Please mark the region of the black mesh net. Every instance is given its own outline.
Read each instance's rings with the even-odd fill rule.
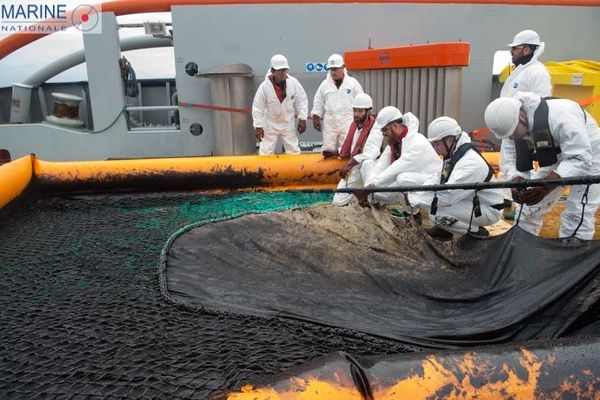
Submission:
[[[387,209],[364,209],[356,204],[341,208],[329,205],[270,213],[266,215],[249,215],[178,231],[166,247],[161,279],[166,297],[175,302],[202,310],[266,317],[287,318],[354,330],[419,346],[453,349],[457,346],[471,347],[494,343],[519,342],[560,337],[586,319],[600,295],[600,241],[566,243],[537,237],[516,227],[501,235],[484,238],[466,235],[456,240],[443,243],[433,239],[411,218],[393,217]]]
[[[236,386],[241,382],[259,375],[272,374],[333,351],[344,351],[356,356],[389,354],[417,350],[404,344],[340,329],[328,328],[296,321],[210,314],[167,303],[160,294],[157,265],[162,247],[173,232],[189,223],[230,218],[244,213],[272,211],[329,202],[331,195],[288,193],[235,193],[216,196],[196,193],[162,194],[149,195],[94,196],[39,200],[0,210],[0,294],[2,313],[0,334],[0,398],[64,397],[145,398],[201,398]]]

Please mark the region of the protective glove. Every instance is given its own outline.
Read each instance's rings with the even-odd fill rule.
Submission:
[[[312,119],[313,117],[313,128],[320,132],[321,130],[321,119],[318,115],[314,114],[313,113]]]
[[[353,167],[359,164],[358,163],[354,158],[351,158],[341,170],[340,173],[341,178],[343,178],[345,179],[348,174]]]
[[[306,131],[306,121],[304,120],[299,120],[298,123],[297,131],[301,134]]]
[[[325,157],[323,158],[337,157],[339,154],[337,150],[324,150],[323,149],[322,154]]]
[[[522,204],[534,205],[540,202],[549,192],[548,187],[539,186],[541,187],[533,187],[521,192],[518,202]]]
[[[557,187],[553,185],[545,185],[543,186],[538,186],[530,188],[522,192],[520,197],[523,202],[528,205],[533,205],[537,204],[543,200],[548,194]],[[557,173],[552,172],[544,179],[559,179],[560,177]]]
[[[255,128],[255,134],[256,138],[258,141],[262,141],[262,139],[264,136],[264,130],[265,129],[259,127]]]
[[[371,208],[370,204],[368,200],[368,192],[356,191],[354,194],[358,200],[360,206],[364,208]]]
[[[521,198],[522,193],[527,189],[525,188],[517,187],[513,187],[512,189],[511,187],[511,192],[513,200],[514,201],[520,204],[523,204],[524,202]],[[517,176],[512,179],[513,182],[519,182],[524,180],[524,178],[520,176]]]

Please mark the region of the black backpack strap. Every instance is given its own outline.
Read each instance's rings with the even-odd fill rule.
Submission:
[[[524,139],[514,139],[515,152],[516,160],[515,159],[516,169],[520,172],[527,172],[533,170],[534,152],[533,146],[529,142]]]
[[[494,170],[492,166],[483,156],[477,147],[471,145],[471,148],[481,157],[488,167],[488,173],[485,179],[485,182],[490,182],[492,178],[494,175]]]
[[[442,175],[442,184],[446,183],[452,172],[455,166],[462,157],[471,149],[475,151],[484,161],[488,167],[489,170],[485,182],[489,182],[493,176],[494,172],[493,168],[487,161],[479,151],[478,148],[471,143],[464,143],[454,152],[452,156],[448,161],[448,166],[444,168],[444,172]]]
[[[492,178],[494,174],[493,168],[487,161],[480,152],[477,147],[470,143],[464,143],[454,152],[450,159],[445,160],[440,180],[440,184],[445,184],[448,180],[455,166],[458,162],[469,150],[473,150],[481,157],[488,167],[488,173],[486,177],[484,182],[489,182]],[[435,194],[431,205],[430,212],[431,215],[436,215],[437,211],[437,203],[438,201],[437,194]]]
[[[541,167],[549,166],[554,164],[558,161],[557,156],[560,152],[560,149],[555,147],[553,138],[549,126],[549,112],[547,100],[557,99],[548,97],[546,98],[542,98],[539,105],[534,114],[533,126],[531,131],[536,159]]]

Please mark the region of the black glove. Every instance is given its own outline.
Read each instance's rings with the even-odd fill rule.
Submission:
[[[537,204],[545,198],[554,188],[549,186],[540,186],[536,187],[533,187],[521,192],[520,199],[522,204],[524,203],[528,205],[533,205]]]
[[[511,187],[511,192],[513,200],[514,201],[520,204],[526,203],[525,202],[522,198],[522,193],[527,189],[523,187],[513,187],[512,189]],[[512,179],[513,182],[519,182],[524,180],[525,179],[519,176],[517,176]]]
[[[323,157],[326,158],[336,157],[340,155],[339,154],[337,150],[323,150],[322,153]]]
[[[518,198],[522,201],[517,201],[522,204],[533,205],[537,204],[543,200],[548,194],[554,190],[558,186],[548,185],[538,186],[526,189],[521,191]],[[544,179],[560,179],[560,176],[556,172],[552,172]]]
[[[355,191],[354,194],[358,200],[360,206],[364,208],[371,208],[370,204],[368,200],[368,195],[370,195],[366,192],[360,191]]]
[[[313,126],[317,131],[321,131],[322,128],[321,123],[321,118],[317,115],[315,114],[312,116],[313,120]]]
[[[301,134],[306,131],[306,121],[304,120],[299,120],[298,122],[297,131]]]

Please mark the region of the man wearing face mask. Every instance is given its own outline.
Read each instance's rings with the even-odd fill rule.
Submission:
[[[364,161],[361,170],[362,178],[367,188],[378,187],[390,187],[410,185],[422,185],[432,175],[438,174],[442,167],[442,162],[425,137],[418,132],[419,122],[416,116],[409,112],[404,114],[396,107],[389,106],[383,108],[377,115],[376,123],[381,127],[381,131],[388,144],[377,161],[370,160]],[[404,193],[394,192],[379,192],[372,195],[375,201],[382,203],[403,205],[408,212],[415,212],[408,202]],[[359,199],[365,206],[365,199]]]
[[[485,112],[485,122],[498,138],[505,139],[507,159],[511,164],[506,178],[518,181],[527,178],[542,178],[551,179],[593,175],[600,175],[600,129],[593,117],[573,101],[565,99],[543,99],[534,93],[521,92],[513,98],[498,98],[488,105]],[[600,203],[600,185],[573,185],[570,189],[565,210],[561,215],[560,238],[576,237],[585,240],[592,240],[595,229],[595,213]],[[512,188],[513,200],[523,205],[519,225],[523,229],[535,235],[539,235],[544,215],[549,211],[562,194],[564,188],[553,186],[538,186],[525,189]],[[533,175],[533,160],[540,164],[540,171]]]
[[[373,104],[371,97],[364,93],[360,93],[354,99],[352,105],[354,118],[340,152],[340,158],[349,160],[340,172],[341,179],[337,188],[360,188],[364,186],[360,172],[360,165],[366,160],[374,160],[380,155],[383,138],[381,131],[375,121],[375,117],[371,115]],[[335,193],[333,200],[333,204],[339,206],[347,205],[352,199],[354,195],[350,193]]]
[[[352,101],[356,95],[363,92],[362,85],[355,79],[347,75],[342,56],[338,54],[332,54],[328,60],[328,74],[326,78],[320,85],[315,95],[313,104],[312,115],[314,128],[323,133],[323,143],[322,152],[325,157],[336,156],[340,150],[353,119]]]
[[[300,154],[300,149],[294,125],[296,114],[298,118],[297,132],[301,135],[306,129],[306,122],[308,110],[308,100],[304,89],[297,79],[288,74],[289,67],[287,57],[277,54],[272,57],[268,74],[257,90],[253,101],[252,112],[256,138],[260,142],[259,155],[275,154],[278,137],[281,137],[286,154]]]

